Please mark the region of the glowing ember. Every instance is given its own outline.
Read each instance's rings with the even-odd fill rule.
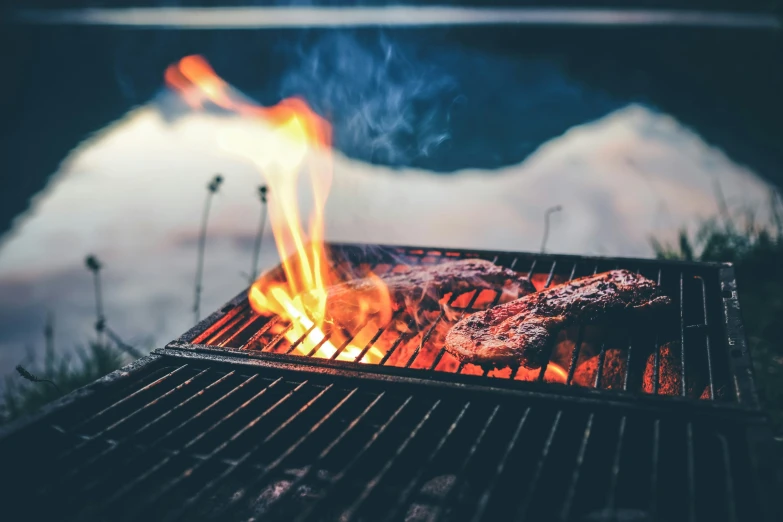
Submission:
[[[249,301],[254,310],[261,314],[275,314],[291,321],[291,327],[285,333],[286,339],[304,355],[316,350],[315,357],[333,357],[345,336],[325,320],[326,287],[337,280],[330,267],[324,246],[324,208],[331,183],[330,126],[309,108],[302,99],[289,98],[270,108],[262,107],[241,99],[213,70],[205,60],[198,56],[189,56],[167,69],[165,76],[168,85],[179,93],[192,108],[202,108],[206,101],[249,118],[255,125],[237,132],[228,132],[220,137],[221,148],[253,163],[264,176],[270,190],[270,221],[285,275],[283,282],[265,276],[254,283],[249,292]],[[370,302],[355,303],[360,314],[372,310],[385,309],[378,317],[389,319],[391,313],[391,304],[388,293],[380,279],[375,277],[379,289]],[[371,337],[370,330],[380,326],[368,320],[368,324],[339,354],[338,359],[355,360]],[[301,175],[307,176],[308,187],[312,194],[313,208],[306,232],[301,219],[299,205]],[[372,346],[362,358],[362,362],[378,363],[384,354]],[[309,314],[304,311],[302,295],[307,295]]]

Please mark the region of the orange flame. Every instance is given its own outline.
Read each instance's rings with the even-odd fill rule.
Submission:
[[[330,269],[324,245],[324,209],[331,183],[331,127],[301,99],[289,98],[272,107],[262,107],[245,100],[218,76],[201,56],[189,56],[168,67],[164,76],[168,86],[179,93],[184,101],[193,108],[203,108],[207,102],[251,119],[256,125],[250,131],[223,134],[220,141],[223,149],[247,160],[256,166],[266,179],[270,193],[269,218],[285,276],[285,282],[263,276],[251,286],[248,297],[253,310],[261,314],[276,314],[291,321],[291,327],[284,336],[301,354],[308,354],[317,347],[316,357],[331,357],[339,350],[332,341],[338,342],[344,336],[340,330],[327,333],[327,287],[337,279]],[[382,308],[379,321],[391,317],[391,300],[381,280],[374,277],[379,292],[372,297],[372,303],[359,296],[356,308],[364,315]],[[300,174],[307,174],[313,201],[313,209],[306,232],[300,216],[298,187]],[[370,320],[367,328],[363,328],[339,355],[339,359],[354,360],[371,337],[363,331],[379,325]],[[362,357],[361,362],[379,362],[384,353],[373,347]],[[302,301],[307,296],[307,307]]]
[[[168,86],[179,94],[190,107],[201,110],[209,103],[248,118],[256,125],[234,133],[226,132],[220,139],[222,148],[254,164],[265,178],[270,190],[269,217],[285,277],[263,276],[252,285],[248,294],[249,303],[258,314],[276,314],[290,321],[291,327],[285,331],[285,339],[300,353],[329,358],[342,349],[337,358],[343,360],[354,360],[365,351],[360,362],[379,363],[385,353],[374,346],[365,348],[375,335],[392,318],[392,301],[387,286],[373,273],[365,274],[372,291],[357,292],[353,302],[339,304],[350,308],[354,325],[364,325],[349,344],[341,329],[330,323],[327,308],[328,287],[340,279],[330,265],[324,245],[324,209],[331,183],[331,127],[301,99],[289,98],[272,107],[262,107],[246,100],[219,76],[201,56],[189,56],[166,68],[165,77]],[[308,178],[308,187],[312,193],[313,207],[306,232],[300,216],[298,186],[303,172]],[[565,382],[567,373],[559,366],[551,362],[545,374],[546,381]],[[532,380],[534,373],[521,368],[515,379]],[[488,291],[487,304],[495,297]]]

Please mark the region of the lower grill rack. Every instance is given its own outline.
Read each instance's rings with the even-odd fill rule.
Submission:
[[[0,451],[6,476],[3,505],[31,520],[154,520],[409,521],[580,520],[717,521],[779,520],[770,496],[775,487],[774,468],[767,457],[767,425],[758,414],[737,410],[696,407],[683,400],[662,410],[657,404],[622,403],[482,387],[438,386],[424,379],[388,379],[358,372],[311,372],[266,361],[227,362],[230,358],[162,355],[161,351],[95,385],[92,390],[3,437]]]

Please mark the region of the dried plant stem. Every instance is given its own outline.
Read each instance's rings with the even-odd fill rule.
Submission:
[[[550,214],[561,211],[562,207],[559,205],[547,208],[544,215],[544,228],[542,242],[540,252],[543,253],[545,252],[546,245],[548,241],[550,225]]]
[[[32,374],[28,371],[21,365],[17,365],[16,368],[17,371],[21,377],[31,382],[40,383],[47,383],[53,386],[60,395],[61,392],[60,388],[52,381],[47,379],[43,379]]]
[[[94,284],[96,304],[96,331],[98,339],[98,343],[102,343],[103,332],[105,324],[105,317],[103,312],[102,291],[99,270],[93,271],[94,277]]]
[[[203,210],[197,256],[197,265],[194,294],[194,302],[193,311],[196,324],[200,319],[200,300],[202,288],[202,281],[206,239],[207,227],[212,198],[219,188],[223,180],[222,176],[216,175],[208,185],[208,191]]]
[[[112,329],[105,325],[105,330],[108,336],[115,344],[119,349],[134,358],[137,359],[142,357],[142,354],[138,350],[124,342]]]
[[[200,299],[202,288],[203,267],[206,237],[207,225],[213,192],[208,192],[203,211],[200,235],[198,247],[197,260],[197,267],[195,281],[195,287],[194,304],[193,311],[196,324],[200,319]]]

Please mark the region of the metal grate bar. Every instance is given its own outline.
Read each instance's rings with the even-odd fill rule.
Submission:
[[[303,388],[309,381],[305,380],[287,393],[271,406],[227,439],[222,442],[203,459],[199,461],[168,481],[157,489],[154,494],[147,499],[146,506],[152,506],[159,499],[183,481],[190,477],[208,461],[221,452],[233,442],[242,435],[295,394]],[[252,401],[270,388],[266,388],[258,394],[223,418],[220,422],[229,418],[246,407]],[[188,447],[194,442],[192,441],[184,446]],[[200,434],[197,439],[203,438],[203,434]]]
[[[426,343],[439,323],[440,323],[445,315],[445,308],[441,307],[441,311],[437,317],[432,323],[429,328],[423,336],[420,342],[410,357],[405,365],[406,368],[410,366],[418,355],[421,349]],[[455,293],[453,293],[446,306],[451,306],[459,296]]]
[[[653,435],[651,457],[651,466],[650,512],[655,520],[657,513],[658,481],[660,446],[660,419],[655,419],[653,426]]]
[[[175,406],[152,419],[123,440],[111,445],[91,459],[83,463],[83,465],[75,469],[65,477],[66,479],[74,476],[79,472],[96,463],[117,449],[123,447],[133,440],[139,435],[156,424],[164,420],[170,415],[175,413],[192,401],[235,374],[235,371],[231,371],[210,384],[199,392],[185,399]]]
[[[276,505],[278,506],[282,505],[285,499],[296,491],[299,485],[309,478],[319,467],[323,460],[330,455],[332,450],[348,435],[352,432],[355,428],[375,407],[385,395],[385,392],[380,392],[366,408],[349,423],[346,427],[318,456],[313,464],[307,468],[306,472],[293,480],[289,487],[277,498]]]
[[[275,337],[265,346],[263,347],[262,351],[266,352],[270,352],[275,349],[275,348],[284,338],[286,333],[288,333],[293,327],[293,323],[289,323],[284,326],[282,331]]]
[[[704,280],[700,275],[695,277],[700,281],[701,285],[703,301],[703,306],[704,320],[703,324],[705,329],[705,338],[709,385],[709,395],[711,400],[715,400],[715,393],[713,377],[712,357],[711,355],[710,342],[708,314],[706,284]]]
[[[408,446],[418,434],[440,404],[441,400],[436,400],[412,431],[398,447],[395,452],[386,462],[382,468],[367,484],[362,492],[352,504],[341,514],[340,518],[341,522],[348,522],[353,518],[357,511],[375,489]]]
[[[384,332],[394,323],[402,311],[401,310],[395,311],[387,324],[378,330],[353,361],[357,363],[362,360],[367,353],[373,346]],[[347,340],[332,357],[333,360],[344,350],[348,343]]]
[[[263,336],[275,325],[279,323],[282,320],[280,315],[274,315],[260,328],[242,345],[241,344],[240,349],[247,349],[260,341]]]
[[[659,391],[660,363],[660,350],[659,333],[656,331],[655,338],[654,365],[653,374],[653,394],[657,395]],[[661,282],[662,270],[658,268],[657,283],[660,287]]]
[[[286,352],[286,354],[290,354],[309,336],[316,327],[314,322],[310,327],[306,329],[304,333],[293,343],[291,345]]]
[[[630,376],[630,372],[632,361],[632,351],[633,343],[630,335],[629,340],[627,348],[626,365],[623,383],[623,390],[628,392],[628,384]]]
[[[400,334],[387,351],[384,355],[381,360],[378,364],[381,366],[385,365],[385,364],[401,343],[405,340],[411,339],[412,335],[404,332],[401,332]],[[412,319],[407,323],[408,329],[412,330],[414,326],[414,320]]]
[[[326,342],[330,341],[331,337],[331,329],[327,332],[323,332],[324,334],[321,340],[317,343],[314,346],[305,356],[308,357],[313,357],[321,348]],[[313,326],[315,327],[315,323]]]
[[[280,382],[282,381],[282,376],[265,387],[244,403],[239,407],[223,417],[207,429],[198,434],[181,448],[179,452],[166,456],[153,466],[149,468],[143,473],[124,485],[107,499],[101,506],[117,501],[124,496],[134,488],[167,464],[174,456],[179,454],[193,445],[222,424],[243,408],[250,404]],[[186,424],[196,419],[251,382],[259,375],[255,374],[205,408],[200,411],[195,415],[167,433],[152,444],[153,446]]]
[[[685,397],[687,393],[686,382],[686,358],[684,312],[684,277],[683,272],[680,272],[679,289],[679,294],[680,300],[679,304],[680,310],[680,326],[681,344],[680,348],[681,366],[681,395]]]
[[[470,402],[466,402],[455,419],[450,425],[435,447],[430,453],[423,465],[419,467],[417,472],[411,480],[408,486],[399,494],[397,502],[383,521],[388,522],[394,519],[397,514],[406,504],[411,494],[416,491],[421,484],[421,480],[428,469],[458,426],[470,406]]]
[[[601,344],[601,349],[598,356],[598,362],[594,384],[594,388],[600,388],[601,382],[603,375],[603,367],[605,362],[606,350],[606,344],[605,342]]]
[[[480,498],[474,515],[471,522],[479,522],[485,511],[491,497],[493,491],[501,475],[502,475],[510,455],[516,446],[523,428],[530,412],[530,407],[527,407],[516,427],[511,439],[506,448],[497,466],[494,474],[489,484],[485,489]]]
[[[265,466],[252,481],[234,493],[231,497],[230,503],[225,505],[213,518],[220,517],[232,506],[236,505],[253,486],[261,482],[269,473],[273,471],[304,443],[311,435],[319,429],[357,392],[359,388],[354,388],[314,424],[310,428],[307,432],[300,437],[284,451],[271,463]],[[185,501],[181,511],[189,509],[197,503],[208,491],[212,490],[235,471],[264,445],[270,441],[281,431],[300,415],[307,410],[330,390],[334,387],[331,383],[309,401],[292,416],[274,430],[261,442],[246,452],[222,473],[203,486],[200,490]]]
[[[568,372],[566,383],[567,385],[571,385],[575,372],[583,340],[584,334],[584,328],[580,326],[578,330],[576,343],[572,352]]]
[[[535,269],[537,262],[537,258],[532,261],[532,262],[527,274],[526,278],[527,280],[531,280],[532,275]]]
[[[95,463],[119,447],[121,447],[151,425],[156,422],[162,417],[171,413],[189,399],[187,399],[173,408],[168,410],[151,421],[147,422],[144,426],[125,438],[115,442],[103,450],[97,453],[85,461],[81,462],[62,477],[58,484],[75,476],[82,471]],[[210,369],[205,369],[162,395],[130,413],[119,420],[113,423],[93,437],[94,440],[104,436],[108,432],[137,414],[154,405],[169,396],[183,389],[198,378],[207,373]]]
[[[687,471],[688,493],[688,520],[691,522],[695,521],[696,517],[695,508],[695,472],[694,459],[693,436],[693,427],[692,422],[688,422],[686,428]]]
[[[552,264],[546,280],[545,284],[543,288],[545,289],[549,287],[552,281],[554,273],[555,270],[557,265],[557,261],[555,259]]]
[[[591,433],[594,416],[592,412],[588,418],[583,436],[577,455],[573,472],[560,514],[560,520],[564,521],[568,519],[578,483]]]
[[[208,369],[204,369],[192,377],[156,398],[111,424],[102,430],[97,436],[104,436],[104,435],[135,416],[140,413],[157,404],[164,399],[185,388],[194,381],[208,372]]]
[[[624,374],[623,383],[623,390],[628,392],[628,384],[629,380],[632,361],[633,335],[629,335],[627,350],[626,361],[626,366]],[[636,273],[641,276],[642,275],[641,270],[637,270]]]
[[[517,513],[515,520],[523,520],[527,517],[527,513],[540,477],[542,471],[557,430],[562,414],[562,410],[558,410],[551,429],[544,444],[541,454],[537,463],[529,486]]]
[[[161,436],[151,444],[154,445],[176,433],[181,429],[202,416],[213,408],[217,406],[232,395],[251,383],[258,377],[258,374],[253,374],[241,383],[227,392],[194,415],[184,421]],[[218,385],[229,377],[234,375],[235,371],[231,371],[221,378],[204,389],[202,393]],[[281,378],[270,384],[267,388],[274,386],[282,380]],[[200,395],[195,395],[182,404],[184,406],[189,400],[194,399]]]
[[[723,459],[726,493],[725,497],[726,501],[726,512],[729,522],[736,522],[737,518],[736,515],[735,490],[733,482],[729,449],[726,437],[721,434],[715,434],[720,446]]]
[[[613,509],[615,506],[615,496],[618,477],[620,472],[621,456],[623,441],[626,425],[627,417],[623,416],[621,419],[618,432],[618,439],[613,460],[612,468],[607,496],[606,505],[607,509]]]
[[[238,309],[236,314],[223,324],[224,325],[211,335],[206,342],[206,344],[211,344],[222,337],[227,332],[231,329],[235,327],[238,323],[242,321],[244,309]],[[253,314],[250,315],[253,317]]]
[[[251,313],[234,332],[225,339],[218,343],[218,346],[222,347],[226,346],[234,340],[249,326],[261,317],[255,313],[251,311]]]
[[[446,507],[454,504],[450,501],[459,490],[458,499],[464,495],[463,486],[466,481],[465,471],[470,464],[482,441],[497,415],[500,405],[494,407],[487,420],[465,456],[456,474],[456,479],[454,483],[448,491],[442,498],[435,511],[434,515],[431,520],[435,522],[441,519],[446,513]]]
[[[537,378],[538,382],[543,382],[546,372],[551,356],[551,347],[550,349],[550,354],[547,358],[542,365]],[[551,284],[557,261],[553,261],[548,277],[544,286],[544,289],[548,289]],[[573,279],[577,266],[576,262],[572,268],[568,281],[569,282]],[[574,350],[576,350],[576,345]]]
[[[90,422],[100,417],[114,408],[123,404],[156,386],[158,384],[166,380],[186,368],[188,364],[184,364],[174,370],[121,399],[115,402],[79,423],[79,424],[72,428],[73,431],[84,426]],[[72,451],[77,449],[87,443],[88,441],[83,442],[85,443],[75,446]]]
[[[413,396],[409,396],[380,427],[358,452],[357,451],[342,470],[336,474],[324,493],[316,502],[314,502],[295,519],[295,522],[301,522],[307,519],[323,501],[331,497],[331,493],[342,481],[354,467],[357,462],[370,450],[381,436],[407,406],[411,403]],[[320,461],[334,446],[333,444],[318,457]]]

